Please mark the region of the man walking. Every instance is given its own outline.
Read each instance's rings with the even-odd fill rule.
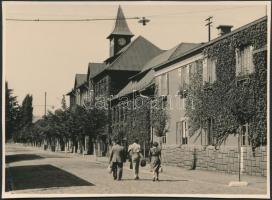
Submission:
[[[141,152],[140,154],[141,149],[140,145],[138,143],[138,139],[135,139],[133,144],[129,145],[128,150],[129,154],[131,158],[134,174],[134,179],[137,180],[139,179],[139,170],[140,158],[142,157]]]
[[[113,146],[111,151],[110,158],[109,162],[111,163],[113,175],[114,180],[121,180],[122,176],[123,166],[123,162],[125,162],[125,152],[124,147],[120,145],[120,141],[118,140],[116,140],[114,145]]]

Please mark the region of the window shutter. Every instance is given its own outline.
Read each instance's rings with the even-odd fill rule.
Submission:
[[[166,85],[166,93],[164,94],[168,95],[169,93],[169,73],[166,73],[165,76],[166,81],[165,79]]]
[[[158,76],[158,94],[160,97],[162,90],[162,83],[161,78],[162,80],[161,76],[162,75]]]
[[[181,68],[178,68],[178,76],[181,77]]]
[[[194,76],[196,72],[196,62],[194,62],[190,64],[189,67],[190,67],[189,74],[189,78],[191,81]]]
[[[203,62],[203,84],[204,86],[205,82],[207,82],[207,58],[204,58],[202,64]]]
[[[165,95],[166,91],[166,74],[163,74],[161,80],[162,78],[162,95]]]
[[[189,81],[190,69],[190,65],[186,65],[186,84],[189,85]]]
[[[216,59],[213,59],[212,62],[212,70],[211,68],[212,72],[212,81],[213,83],[216,79]]]
[[[250,46],[249,59],[249,64],[250,68],[249,72],[252,73],[254,72],[254,68],[253,57],[253,46]]]
[[[249,61],[250,57],[249,56],[250,47],[249,46],[245,48],[244,51],[244,66],[243,66],[245,69],[245,73],[248,74],[250,70]]]
[[[185,69],[183,66],[181,69],[181,85],[183,91],[184,89],[185,75]]]
[[[161,82],[160,80],[161,84],[161,95],[167,95],[168,93],[168,73],[164,73],[166,74],[161,75]]]
[[[239,75],[241,72],[241,58],[240,51],[237,47],[235,50],[236,62],[236,76],[240,76]]]

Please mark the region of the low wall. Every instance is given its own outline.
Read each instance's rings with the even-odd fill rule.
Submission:
[[[162,159],[164,164],[183,167],[189,169],[193,168],[203,170],[218,171],[228,173],[238,173],[239,168],[238,161],[238,148],[232,147],[223,147],[218,150],[215,150],[214,147],[192,146],[164,146],[162,152]],[[267,176],[267,147],[260,147],[255,150],[255,157],[253,154],[251,147],[241,147],[241,161],[240,165],[241,171],[244,174],[260,176]]]

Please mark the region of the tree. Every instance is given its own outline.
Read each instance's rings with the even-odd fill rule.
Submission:
[[[163,135],[164,137],[168,129],[167,127],[168,123],[169,117],[167,110],[167,101],[165,101],[164,97],[155,97],[154,99],[150,101],[151,105],[150,107],[151,111],[151,115],[150,119],[151,125],[154,129],[156,136],[161,138]]]
[[[32,95],[27,94],[22,103],[22,113],[23,119],[22,119],[24,124],[26,125],[24,126],[28,126],[32,124],[33,116],[33,108],[32,103],[33,99]]]
[[[67,110],[67,106],[65,98],[65,95],[63,95],[61,102],[61,107],[63,111]]]
[[[5,137],[6,141],[14,137],[14,133],[16,132],[17,126],[17,121],[19,109],[19,107],[16,96],[13,96],[13,90],[8,88],[8,84],[9,83],[5,82],[5,102],[6,100],[5,109],[5,124],[6,122],[5,131]]]
[[[32,95],[28,94],[27,94],[22,103],[21,114],[20,127],[21,131],[21,138],[25,141],[26,141],[30,142],[31,138],[31,133],[32,133],[30,129],[32,125],[33,116],[33,112],[32,99],[33,101]]]

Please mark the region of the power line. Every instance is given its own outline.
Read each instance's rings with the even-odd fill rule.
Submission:
[[[76,22],[81,21],[101,21],[112,20],[116,20],[116,18],[97,18],[89,19],[91,18],[81,19],[38,19],[40,18],[35,19],[31,19],[17,18],[6,18],[7,21],[32,21],[41,22],[39,21],[44,22],[44,21],[55,22],[59,21],[64,22],[68,22],[72,21]],[[122,19],[120,20],[127,20],[138,19],[142,19],[139,17],[131,17]]]
[[[38,18],[34,19],[16,18],[6,18],[7,21],[26,21],[45,22],[76,22],[87,21],[85,22],[92,21],[103,21],[112,20],[116,20],[116,18],[92,18],[74,19],[42,19]],[[213,11],[216,12],[225,10],[229,10],[247,8],[252,6],[244,6],[242,7],[234,7],[218,9],[201,10],[195,11],[182,12],[176,13],[163,14],[153,15],[149,15],[145,17],[162,17],[174,15],[194,14],[201,13],[209,12]],[[144,18],[138,17],[126,17],[128,18],[123,18],[123,20],[139,20]]]

